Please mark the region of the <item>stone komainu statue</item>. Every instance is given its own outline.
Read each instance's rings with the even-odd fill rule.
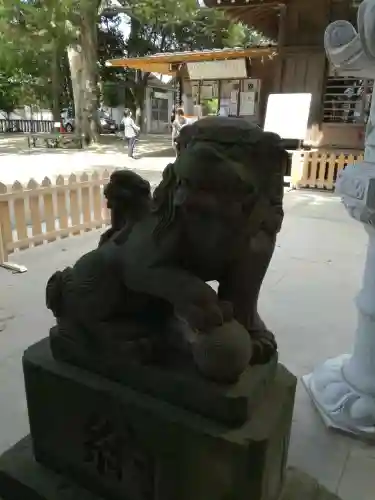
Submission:
[[[85,366],[85,359],[93,357],[120,365],[133,360],[166,362],[166,356],[176,348],[173,336],[179,336],[176,320],[205,335],[233,318],[247,330],[252,340],[252,363],[267,362],[276,350],[276,342],[260,318],[257,309],[259,291],[275,247],[276,236],[283,218],[282,204],[283,178],[287,156],[277,135],[265,132],[239,118],[214,117],[203,119],[182,129],[179,139],[179,155],[176,162],[167,166],[150,202],[147,187],[142,179],[119,173],[112,177],[106,194],[112,210],[112,219],[117,221],[98,248],[80,258],[74,266],[52,276],[47,285],[47,305],[57,318],[57,326],[51,332],[51,345],[54,356]],[[117,205],[111,204],[111,193],[124,193],[124,198],[134,204],[121,203],[121,195],[117,196]],[[219,282],[218,294],[206,283],[214,280]]]

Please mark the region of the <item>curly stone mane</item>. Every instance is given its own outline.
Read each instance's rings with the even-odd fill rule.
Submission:
[[[253,184],[251,178],[251,172],[246,169],[241,162],[230,157],[225,150],[212,143],[196,141],[191,143],[186,151],[178,158],[174,164],[169,164],[164,171],[162,181],[154,191],[152,210],[159,218],[159,222],[155,229],[154,235],[157,239],[166,229],[172,225],[176,218],[176,209],[175,196],[177,187],[183,182],[190,190],[208,190],[220,192],[230,191],[244,192],[246,188],[253,190]]]
[[[162,180],[154,192],[152,206],[152,211],[160,218],[153,235],[157,238],[176,220],[176,209],[174,198],[176,190],[182,181],[186,182],[194,189],[228,190],[237,188],[237,192],[246,190],[256,194],[263,191],[265,186],[275,174],[282,175],[287,161],[287,155],[281,144],[280,137],[273,133],[265,132],[256,127],[226,118],[215,117],[211,119],[205,118],[192,125],[185,126],[181,131],[181,140],[183,147],[175,163],[168,165],[164,170]],[[214,132],[223,127],[226,133],[219,139]]]
[[[155,189],[153,195],[153,200],[152,211],[159,216],[159,222],[155,229],[154,234],[156,238],[172,224],[175,219],[175,215],[174,196],[175,190],[178,184],[178,180],[174,168],[174,164],[168,164],[163,173],[162,180],[159,185]]]

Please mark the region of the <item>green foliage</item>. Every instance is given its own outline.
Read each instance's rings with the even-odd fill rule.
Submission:
[[[105,106],[112,107],[116,107],[121,104],[120,91],[120,87],[116,85],[117,84],[110,82],[108,82],[103,85],[102,93],[102,97],[103,103]]]
[[[209,99],[203,100],[202,105],[202,111],[204,116],[212,115],[216,115],[218,111],[218,99],[216,98],[211,98],[213,99]]]
[[[105,64],[107,60],[111,59],[124,57],[126,52],[126,46],[123,34],[120,28],[121,22],[122,20],[118,14],[113,16],[107,17],[102,16],[100,20],[98,35],[98,64],[101,80],[104,82],[116,80],[119,75],[114,69],[106,66]]]
[[[63,1],[55,3],[51,0],[44,0],[39,2],[35,0],[0,0],[0,30],[2,34],[0,41],[0,71],[3,76],[3,104],[5,99],[18,105],[31,104],[49,106],[57,99],[56,108],[60,103],[60,95],[65,97],[66,93],[62,83],[66,84],[67,63],[65,53],[66,45],[68,38],[64,18],[65,12],[62,8]],[[52,70],[57,73],[58,87],[51,85],[53,77]],[[62,102],[66,101],[63,97]]]
[[[127,54],[132,57],[141,56],[158,52],[208,49],[230,47],[246,47],[265,42],[264,37],[250,28],[240,23],[234,23],[225,17],[223,12],[212,9],[197,9],[195,0],[123,0],[126,12],[130,17],[130,35],[127,41]]]
[[[22,40],[8,41],[3,33],[0,37],[0,109],[8,113],[12,111],[19,105],[36,104],[43,104],[48,103],[48,99],[43,78],[40,76],[47,71],[48,62],[35,54],[28,45],[23,44]]]
[[[69,68],[66,50],[67,46],[78,42],[79,33],[77,27],[79,1],[73,0],[0,0],[0,73],[2,77],[1,92],[3,105],[17,101],[17,106],[31,100],[33,104],[43,101],[44,105],[59,108],[72,104],[72,95]],[[111,19],[101,19],[96,16],[100,26],[99,33],[99,41],[98,66],[105,79],[111,79],[110,71],[104,65],[106,59],[124,55],[124,39],[118,28],[118,16]]]
[[[37,104],[50,105],[57,109],[72,102],[72,95],[66,51],[67,46],[79,44],[83,18],[97,28],[97,70],[105,101],[115,104],[126,92],[127,106],[142,107],[145,89],[149,75],[135,70],[117,70],[105,66],[105,61],[113,58],[146,56],[153,53],[233,47],[245,47],[266,42],[260,34],[242,24],[229,21],[221,11],[196,9],[196,0],[118,0],[123,6],[123,12],[128,15],[129,33],[126,40],[122,31],[123,21],[116,11],[108,12],[100,17],[98,10],[101,0],[0,0],[0,109],[9,110],[21,104]],[[119,83],[120,92],[114,85],[106,86],[105,82]],[[134,102],[129,104],[129,88]]]

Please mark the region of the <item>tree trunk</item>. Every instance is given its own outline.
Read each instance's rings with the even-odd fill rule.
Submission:
[[[77,46],[69,46],[67,50],[68,57],[71,76],[73,96],[74,102],[75,130],[77,135],[81,136],[83,132],[82,120],[83,114],[83,95],[82,58],[82,52],[81,47]]]
[[[76,130],[78,134],[83,135],[87,144],[99,141],[98,126],[98,79],[97,56],[97,8],[91,0],[81,0],[80,5],[80,9],[81,19],[79,29],[79,37],[76,45],[68,47],[68,56],[70,68],[75,108]]]
[[[142,73],[137,71],[136,76],[134,92],[133,93],[135,105],[136,106],[135,115],[137,125],[143,130],[144,128],[144,110],[146,89],[148,81],[149,73],[144,73],[142,76]]]
[[[61,120],[60,99],[61,93],[61,76],[60,63],[59,52],[55,40],[53,44],[51,75],[52,89],[52,104],[53,120],[56,122],[60,122]]]
[[[91,142],[98,142],[99,138],[98,127],[98,113],[99,97],[97,60],[98,56],[97,25],[97,9],[91,0],[81,0],[81,42],[83,58],[84,94],[84,134],[88,136]]]

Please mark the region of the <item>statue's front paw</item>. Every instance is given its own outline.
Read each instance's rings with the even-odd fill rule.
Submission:
[[[254,333],[251,335],[253,342],[253,354],[250,363],[251,365],[260,364],[264,364],[268,363],[277,352],[277,344],[273,333],[267,330]]]

